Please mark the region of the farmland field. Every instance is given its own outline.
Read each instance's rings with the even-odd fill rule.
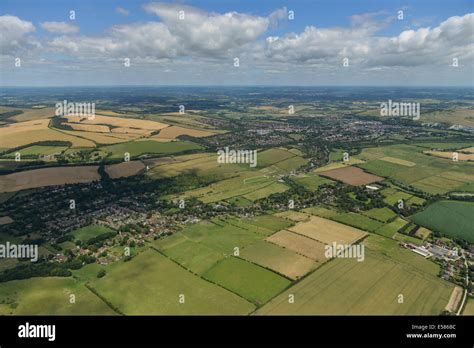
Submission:
[[[286,248],[306,257],[314,260],[319,262],[323,262],[327,261],[325,254],[325,245],[318,241],[290,231],[282,230],[268,237],[266,240],[267,241],[282,247]]]
[[[41,277],[0,283],[0,315],[115,315],[116,313],[105,303],[82,284],[72,278],[54,277]],[[70,295],[75,294],[75,303],[70,303]]]
[[[163,143],[150,140],[129,142],[113,145],[103,147],[102,149],[111,153],[110,158],[114,159],[123,158],[125,153],[129,153],[131,158],[147,154],[168,154],[177,153],[190,150],[197,150],[202,148],[198,145],[188,141],[165,142]]]
[[[113,179],[132,176],[137,174],[145,169],[145,165],[140,161],[132,161],[128,162],[124,162],[116,164],[105,166],[105,170],[109,177]]]
[[[369,249],[366,253],[364,262],[358,262],[354,259],[335,259],[324,265],[268,303],[255,313],[262,315],[309,315],[313,314],[328,315],[438,315],[443,311],[449,300],[453,285],[438,278],[434,275],[424,274],[408,263],[404,263],[382,255]],[[288,294],[294,294],[295,300],[293,304],[288,303]],[[398,295],[403,294],[404,300],[402,304],[398,303]]]
[[[318,264],[310,259],[284,248],[268,242],[262,241],[243,248],[240,254],[242,258],[272,270],[292,279],[296,279],[304,275],[313,269]]]
[[[91,286],[104,298],[123,313],[131,315],[171,315],[190,314],[215,315],[246,314],[253,310],[254,306],[240,297],[216,285],[206,281],[189,272],[164,256],[153,250],[146,250],[135,257],[130,261],[122,263],[108,272],[105,277],[91,282]],[[184,295],[184,303],[180,303],[180,295]],[[121,291],[116,291],[118,286]]]
[[[290,285],[290,280],[286,279],[275,273],[247,261],[234,257],[230,257],[221,261],[203,274],[203,277],[224,287],[258,305],[261,305]]]
[[[474,203],[468,202],[444,201],[439,201],[429,206],[423,211],[411,216],[410,220],[433,231],[436,231],[446,236],[453,238],[460,238],[474,244],[474,225],[472,222],[472,218],[474,215]]]
[[[450,191],[459,189],[469,182],[474,181],[474,169],[473,164],[460,161],[456,162],[451,160],[428,155],[424,153],[425,149],[412,145],[392,145],[370,148],[364,148],[357,157],[366,162],[358,166],[374,174],[391,178],[431,194],[441,194]],[[399,159],[387,161],[387,158],[394,158]]]
[[[364,236],[365,236],[365,232],[359,230],[349,226],[345,225],[326,219],[314,216],[308,221],[299,223],[293,227],[290,227],[289,230],[321,242],[325,244],[330,244],[334,243],[341,244],[352,244]]]
[[[76,183],[85,183],[100,180],[100,176],[97,171],[98,166],[80,166],[76,167],[61,167],[37,169],[0,176],[0,192],[12,192],[26,189],[43,187],[47,186],[62,185]]]
[[[376,182],[384,180],[384,178],[379,176],[373,175],[365,172],[359,168],[350,166],[345,167],[321,172],[319,174],[326,177],[340,181],[353,186],[365,185]]]

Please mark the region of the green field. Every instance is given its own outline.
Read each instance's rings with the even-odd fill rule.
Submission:
[[[78,229],[72,232],[72,234],[76,240],[79,240],[83,242],[87,241],[92,238],[96,237],[102,234],[114,231],[108,227],[100,225],[90,225]]]
[[[375,233],[382,235],[386,237],[391,238],[398,232],[398,230],[407,224],[407,221],[406,221],[399,217],[398,216],[395,220],[389,223],[382,226],[375,230]]]
[[[471,243],[474,243],[474,224],[472,223],[474,214],[474,203],[470,202],[448,201],[439,201],[429,206],[421,212],[411,216],[410,220],[433,231],[437,231],[443,235],[452,238],[458,238],[463,239]]]
[[[246,246],[263,239],[266,236],[257,232],[257,228],[247,229],[232,225],[230,221],[226,222],[218,220],[216,223],[204,222],[188,226],[183,230],[169,237],[152,242],[154,246],[168,256],[186,268],[197,274],[202,274],[225,256],[233,254],[236,247],[240,249]]]
[[[269,166],[293,157],[296,155],[284,149],[278,148],[273,148],[268,150],[267,150],[257,153],[257,167],[260,168],[268,167]]]
[[[277,274],[247,261],[233,257],[228,257],[218,263],[204,274],[203,277],[224,287],[258,305],[265,303],[274,296],[285,289],[291,282]]]
[[[362,214],[376,220],[383,222],[385,222],[397,216],[396,215],[392,210],[391,210],[385,207],[383,208],[376,208],[360,213]]]
[[[454,191],[461,190],[465,184],[474,181],[474,167],[472,163],[464,162],[454,162],[450,160],[427,155],[423,153],[424,149],[420,147],[411,145],[392,145],[368,148],[364,148],[357,158],[366,162],[358,165],[358,166],[374,174],[391,178],[431,194],[439,194]],[[408,166],[383,160],[381,159],[386,157],[411,162],[415,164],[414,166]]]
[[[0,315],[112,315],[116,314],[110,307],[88,289],[81,283],[71,278],[55,277],[43,277],[11,281],[4,283],[0,283]],[[70,303],[70,295],[75,295],[75,303]]]
[[[330,261],[271,301],[255,313],[263,315],[312,315],[316,314],[325,315],[439,315],[444,309],[449,300],[454,285],[439,279],[436,275],[426,274],[408,262],[402,262],[371,250],[366,249],[364,262],[358,262],[354,259],[345,259],[341,258]],[[289,303],[288,299],[290,294],[294,295],[294,303]],[[403,303],[398,303],[399,294],[403,294]]]
[[[335,215],[330,217],[332,220],[364,230],[372,232],[378,229],[382,224],[382,222],[372,219],[363,215],[358,214],[349,212],[350,213],[339,213]]]
[[[91,282],[91,286],[110,303],[124,314],[133,315],[226,315],[247,314],[253,310],[254,306],[240,297],[216,285],[206,281],[186,270],[154,250],[146,250],[128,262],[124,262],[110,270],[106,276]],[[180,303],[180,295],[184,295],[184,303]]]
[[[320,185],[332,183],[334,182],[330,180],[323,177],[321,177],[312,173],[308,173],[301,176],[295,176],[291,178],[293,181],[305,187],[307,190],[312,191],[316,190]]]
[[[15,158],[15,153],[18,152],[20,153],[22,157],[28,158],[37,158],[41,155],[50,155],[62,152],[68,148],[65,146],[50,146],[34,145],[22,149],[17,151],[12,152],[1,157],[8,158]]]
[[[159,142],[151,140],[146,140],[144,141],[137,141],[122,143],[101,147],[101,149],[111,153],[110,158],[113,159],[123,159],[125,153],[129,153],[132,158],[147,154],[171,154],[191,150],[198,150],[203,148],[200,145],[187,141]]]

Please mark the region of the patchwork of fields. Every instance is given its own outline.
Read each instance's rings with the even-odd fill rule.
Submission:
[[[382,147],[364,148],[357,157],[365,162],[358,166],[370,172],[380,176],[389,177],[400,182],[431,194],[442,194],[451,191],[469,191],[471,187],[467,184],[474,182],[474,164],[460,161],[456,162],[451,160],[428,155],[423,152],[427,150],[414,145],[391,145]]]

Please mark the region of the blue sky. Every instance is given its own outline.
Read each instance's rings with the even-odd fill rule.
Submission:
[[[400,1],[298,0],[221,1],[213,0],[169,2],[99,0],[3,0],[0,10],[0,26],[5,34],[0,40],[0,85],[67,85],[84,84],[97,85],[120,84],[263,84],[410,85],[473,85],[473,1],[463,0]],[[189,17],[180,23],[176,21],[177,11],[182,8]],[[295,20],[287,20],[288,10],[295,11]],[[77,12],[74,22],[69,19],[69,10]],[[398,10],[403,10],[404,20],[396,20]],[[132,63],[127,69],[121,69],[126,58]],[[237,70],[233,65],[235,57],[241,61]],[[21,61],[21,68],[13,64],[18,57]],[[460,63],[452,70],[454,58]],[[341,63],[348,58],[348,67]]]

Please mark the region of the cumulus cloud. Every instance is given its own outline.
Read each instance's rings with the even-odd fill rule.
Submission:
[[[281,62],[312,63],[320,61],[324,61],[332,64],[346,57],[364,66],[372,67],[379,66],[412,66],[436,64],[446,64],[450,57],[472,58],[474,50],[474,14],[467,14],[461,17],[457,16],[451,17],[436,27],[420,28],[416,30],[406,30],[394,37],[382,37],[375,34],[388,23],[388,20],[378,21],[371,20],[371,16],[354,16],[351,27],[345,28],[318,28],[314,26],[307,26],[302,33],[290,33],[280,37],[266,37],[265,56],[269,59]]]
[[[39,46],[39,43],[33,40],[28,34],[35,32],[35,27],[31,22],[22,20],[15,16],[5,15],[0,17],[0,55],[11,55],[23,52]]]
[[[50,21],[51,22],[45,22],[41,23],[41,27],[45,30],[52,33],[55,33],[70,34],[79,32],[79,27],[76,25],[71,23]]]
[[[266,32],[270,25],[283,18],[283,10],[276,11],[267,17],[256,16],[235,12],[230,12],[222,14],[214,13],[208,13],[190,6],[184,5],[165,3],[151,3],[144,6],[145,10],[158,16],[169,29],[172,34],[177,38],[182,50],[198,56],[212,56],[217,57],[226,55],[232,51],[255,41],[258,37]]]

